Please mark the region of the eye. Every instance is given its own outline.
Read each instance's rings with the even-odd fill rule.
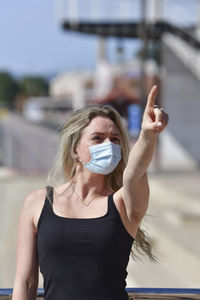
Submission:
[[[94,136],[92,139],[92,140],[97,141],[101,141],[103,139],[99,136]]]
[[[119,144],[120,140],[119,142],[119,138],[115,137],[113,139],[112,137],[112,142],[117,143]]]

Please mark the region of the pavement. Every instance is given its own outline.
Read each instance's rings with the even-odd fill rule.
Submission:
[[[142,225],[149,233],[152,238],[157,251],[158,263],[151,263],[148,259],[142,258],[142,260],[136,262],[130,257],[128,266],[127,287],[146,287],[199,288],[200,286],[200,212],[200,171],[188,172],[149,172],[150,198],[149,208],[147,214],[144,218]],[[0,236],[1,240],[0,249],[0,288],[12,288],[15,274],[16,261],[17,225],[20,212],[23,201],[26,195],[31,191],[45,186],[46,174],[30,175],[24,174],[19,174],[14,170],[0,167],[0,183],[1,199],[0,222]],[[39,287],[42,287],[42,279],[40,275],[40,280]]]
[[[199,288],[200,286],[200,229],[200,171],[194,171],[192,172],[176,172],[154,173],[149,173],[150,197],[150,202],[148,211],[143,222],[153,240],[155,246],[158,252],[157,257],[159,262],[154,264],[146,260],[137,263],[130,259],[129,262],[127,282],[128,286],[145,287],[182,288]]]

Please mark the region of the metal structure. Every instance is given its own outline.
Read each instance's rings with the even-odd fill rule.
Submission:
[[[146,102],[145,80],[145,63],[149,58],[154,60],[157,71],[157,78],[160,92],[157,98],[157,105],[162,106],[162,98],[165,99],[164,106],[173,120],[168,127],[170,131],[173,135],[186,150],[197,162],[200,166],[200,157],[194,148],[199,149],[200,142],[200,138],[196,137],[200,123],[198,113],[200,106],[198,99],[199,90],[198,90],[200,75],[199,69],[200,65],[200,0],[191,0],[189,4],[185,2],[180,4],[180,0],[108,0],[59,0],[57,3],[57,18],[61,28],[66,31],[76,32],[91,35],[96,35],[105,39],[109,37],[136,39],[140,39],[143,44],[141,54],[141,72],[140,103],[143,109]],[[171,62],[164,58],[169,56],[170,49],[162,42],[167,35],[174,37],[180,45],[183,43],[183,48],[182,52],[190,48],[187,57],[184,62],[180,61],[180,66],[185,67],[184,74],[178,73],[181,80],[185,83],[182,85],[183,93],[175,83],[170,82],[170,78],[165,78],[164,89],[162,83],[162,73],[163,59],[170,65],[165,65],[165,70],[169,70],[171,78]],[[192,94],[187,96],[187,89],[183,75],[188,78],[189,83],[195,84],[195,89],[192,90]],[[180,114],[180,109],[188,112],[187,118],[189,122],[185,124],[185,117],[184,113]],[[194,108],[195,112],[188,111],[188,102],[190,101]],[[192,141],[189,135],[180,138],[183,132],[192,132]],[[174,106],[180,107],[178,112],[178,119],[174,114]],[[176,65],[178,65],[179,58],[174,55],[173,60],[177,60]],[[157,151],[156,157],[159,157],[159,151]],[[178,102],[181,97],[181,106]],[[198,73],[197,78],[193,77]],[[157,168],[159,170],[159,161]],[[175,78],[177,82],[179,78]]]
[[[145,299],[154,300],[164,300],[189,299],[200,299],[200,289],[180,289],[160,288],[127,288],[128,295],[130,300]],[[10,300],[11,298],[12,293],[13,289],[0,289],[0,300]],[[36,300],[43,299],[44,295],[43,289],[38,289],[37,298],[38,299]]]
[[[57,15],[58,21],[63,30],[96,35],[104,39],[108,37],[139,39],[143,42],[141,53],[141,76],[140,99],[140,103],[143,109],[145,108],[147,92],[145,89],[146,85],[145,78],[145,61],[150,58],[154,60],[158,70],[157,83],[161,87],[161,80],[160,71],[162,63],[162,46],[161,42],[164,34],[169,33],[180,38],[196,50],[200,50],[200,41],[196,33],[199,28],[199,23],[200,13],[195,15],[190,23],[186,22],[185,26],[181,26],[175,18],[173,20],[169,10],[168,15],[164,14],[169,1],[165,0],[134,0],[112,0],[108,1],[100,0],[59,0],[57,3]],[[187,11],[181,10],[181,16],[187,20]],[[200,3],[194,0],[196,4],[196,11],[200,11]],[[161,93],[159,93],[157,103],[161,106]]]
[[[194,34],[194,29],[199,26],[198,18],[198,14],[190,23],[186,22],[185,26],[181,26],[175,19],[168,21],[166,20],[171,19],[164,16],[164,4],[168,1],[158,0],[160,1],[152,0],[151,1],[145,0],[138,1],[126,0],[112,0],[108,1],[100,0],[66,0],[59,0],[57,3],[57,19],[60,25],[63,29],[81,33],[92,34],[106,37],[135,38],[141,38],[145,32],[141,32],[141,24],[145,23],[145,30],[146,38],[156,40],[160,39],[164,33],[169,32],[179,37],[187,42],[194,47],[200,49],[200,43],[198,39]],[[185,17],[184,12],[180,10],[183,20]]]

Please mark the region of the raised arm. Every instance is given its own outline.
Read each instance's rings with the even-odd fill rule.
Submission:
[[[152,159],[157,140],[158,135],[166,126],[168,122],[168,116],[163,109],[159,109],[155,104],[155,100],[157,91],[157,86],[153,86],[148,97],[147,104],[144,112],[140,135],[137,141],[133,147],[130,153],[127,165],[124,172],[123,177],[123,187],[121,192],[124,203],[126,210],[127,215],[129,220],[135,222],[139,224],[146,211],[148,206],[149,194],[149,190],[147,178],[146,171]]]
[[[35,300],[37,291],[38,283],[38,273],[39,273],[37,252],[36,245],[36,232],[33,221],[34,202],[35,198],[34,193],[29,193],[24,201],[19,220],[18,231],[17,256],[17,263],[16,274],[14,283],[12,300]]]

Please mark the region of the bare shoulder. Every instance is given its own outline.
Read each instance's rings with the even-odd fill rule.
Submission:
[[[46,187],[45,187],[33,191],[28,194],[27,195],[24,200],[23,209],[24,212],[32,218],[33,226],[34,224],[35,229],[37,229],[37,226],[38,222],[44,203],[46,196],[46,191],[47,193]]]
[[[46,193],[46,188],[42,188],[35,190],[31,192],[28,194],[27,195],[24,200],[24,206],[26,206],[26,207],[31,209],[38,205],[39,205],[40,201],[41,203],[43,199],[44,200]]]

